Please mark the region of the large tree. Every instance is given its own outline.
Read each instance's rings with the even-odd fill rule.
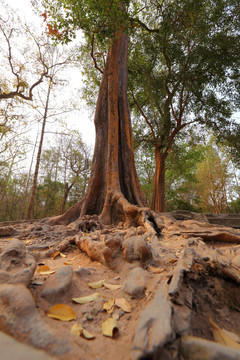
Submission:
[[[138,139],[146,144],[151,144],[155,150],[155,173],[151,207],[157,211],[165,211],[165,182],[166,160],[176,140],[186,127],[193,123],[198,124],[197,131],[207,128],[212,129],[220,139],[231,139],[232,143],[238,143],[239,126],[231,118],[232,113],[237,110],[239,103],[239,37],[239,4],[235,1],[185,1],[177,2],[165,1],[157,8],[154,1],[151,6],[151,16],[158,24],[159,30],[151,33],[140,28],[134,33],[134,42],[130,50],[129,68],[130,80],[130,87],[133,103],[136,107],[138,128],[137,135]]]
[[[96,1],[92,0],[77,2],[72,0],[51,2],[47,0],[42,2],[47,10],[43,15],[47,23],[48,31],[61,41],[69,41],[77,29],[84,30],[91,52],[94,65],[103,73],[95,113],[96,141],[91,178],[86,196],[62,217],[54,220],[67,223],[84,214],[101,214],[102,219],[108,224],[126,218],[126,208],[133,210],[134,217],[138,211],[133,207],[129,207],[129,203],[143,207],[145,203],[137,177],[134,163],[131,126],[127,98],[127,75],[129,32],[131,43],[132,64],[136,58],[142,67],[132,67],[134,76],[140,79],[141,85],[150,84],[146,90],[144,95],[150,105],[158,98],[161,103],[157,104],[161,116],[161,123],[154,128],[153,124],[145,117],[151,130],[152,140],[155,147],[156,165],[155,184],[153,193],[152,208],[158,211],[165,211],[164,188],[165,160],[179,131],[194,120],[201,122],[206,114],[210,121],[217,114],[217,118],[225,119],[230,115],[229,103],[215,95],[215,91],[221,90],[222,80],[227,84],[230,79],[236,80],[238,74],[236,53],[238,34],[236,27],[238,16],[232,17],[237,5],[236,1],[219,0],[214,2],[203,0],[197,3],[186,1],[180,3],[169,1]],[[97,44],[101,49],[108,48],[107,60],[103,62],[103,71],[97,64],[94,48]],[[154,83],[151,74],[152,70],[163,76]],[[132,95],[137,106],[138,102],[133,91]],[[226,47],[227,56],[222,59]],[[217,122],[212,122],[214,128]]]
[[[85,214],[99,214],[104,223],[114,223],[128,219],[135,222],[140,208],[146,204],[135,169],[132,132],[127,94],[127,71],[128,49],[128,13],[126,7],[129,2],[109,1],[95,1],[91,0],[82,2],[68,1],[56,1],[52,7],[46,0],[45,5],[55,21],[48,28],[49,32],[61,39],[69,40],[72,29],[83,29],[87,38],[92,42],[97,41],[109,47],[108,53],[103,72],[96,108],[94,121],[96,130],[96,140],[90,180],[86,195],[74,206],[63,215],[51,221],[66,224]],[[48,13],[43,14],[48,22]]]

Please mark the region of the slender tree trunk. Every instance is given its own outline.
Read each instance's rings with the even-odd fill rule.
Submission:
[[[64,210],[66,203],[69,193],[72,188],[74,184],[74,182],[72,183],[70,184],[72,185],[68,185],[68,183],[65,183],[64,188],[64,193],[62,201],[60,208],[60,214],[63,214],[64,212]]]
[[[155,149],[155,168],[154,183],[152,197],[151,204],[151,208],[156,211],[159,212],[164,212],[166,211],[165,198],[165,165],[167,154],[165,153],[161,153],[160,149],[156,146]]]
[[[31,219],[32,218],[34,214],[33,213],[35,198],[37,186],[38,175],[40,164],[42,149],[46,123],[48,110],[49,100],[51,91],[51,87],[52,83],[50,79],[49,83],[46,101],[44,113],[40,140],[38,150],[37,157],[34,174],[32,187],[31,191],[31,195],[28,207],[27,215],[27,219]]]
[[[115,223],[120,221],[124,221],[125,216],[123,208],[128,207],[127,203],[137,205],[141,207],[145,205],[145,201],[136,172],[134,159],[132,131],[127,96],[127,67],[128,45],[128,34],[120,32],[115,38],[109,51],[102,79],[96,108],[95,117],[96,140],[90,179],[87,191],[85,197],[81,201],[66,212],[63,216],[52,219],[52,223],[62,223],[66,224],[77,219],[80,216],[87,214],[91,215],[94,214],[100,215],[104,223]]]

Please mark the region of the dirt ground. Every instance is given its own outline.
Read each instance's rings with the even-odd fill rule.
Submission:
[[[0,281],[2,285],[0,292],[0,330],[21,342],[43,350],[56,358],[69,360],[74,359],[114,360],[137,359],[188,359],[181,351],[179,343],[185,335],[214,341],[214,336],[209,319],[219,326],[240,336],[240,259],[240,230],[204,224],[194,221],[174,221],[165,218],[161,235],[152,234],[145,236],[146,249],[140,251],[151,250],[152,255],[144,261],[134,248],[130,258],[124,255],[124,241],[118,249],[118,253],[110,264],[98,261],[94,258],[101,259],[100,252],[96,255],[89,250],[89,243],[84,253],[73,239],[77,236],[95,239],[98,234],[100,241],[107,243],[101,236],[117,239],[117,235],[122,239],[134,238],[136,243],[146,233],[136,229],[126,229],[122,226],[93,231],[89,234],[70,230],[63,226],[50,226],[40,222],[12,224],[13,234],[0,236],[1,262]],[[37,320],[24,320],[24,309],[22,316],[17,309],[22,307],[17,303],[14,310],[10,303],[15,300],[10,297],[6,306],[6,285],[16,288],[21,281],[4,278],[6,272],[16,279],[20,271],[28,267],[19,253],[10,252],[10,262],[6,263],[6,249],[15,238],[24,246],[24,251],[35,259],[36,265],[28,285],[24,287],[32,296],[39,321],[61,343],[67,344],[62,351],[58,350],[51,344],[45,347],[36,337],[40,338],[42,329]],[[46,298],[41,295],[48,279],[56,275],[59,269],[70,266],[73,271],[70,284],[63,291]],[[58,303],[70,306],[78,318],[71,321],[63,321],[51,318],[47,315],[50,308]],[[111,314],[102,308],[111,299],[125,298],[131,305],[131,311],[126,312],[115,305]],[[112,337],[103,335],[102,324],[109,318],[113,318],[118,322]],[[72,335],[71,330],[76,322],[93,335],[93,339]],[[96,300],[85,304],[77,304],[72,299],[90,295],[97,292],[101,295]],[[88,283],[94,283],[101,280],[110,284],[121,285],[120,289],[110,290],[103,285],[96,289],[90,287]],[[144,290],[135,291],[141,287],[142,279],[130,280],[134,268],[144,271]],[[159,292],[167,291],[165,298],[168,303],[155,302]],[[71,240],[58,254],[59,244],[67,238]],[[38,271],[41,266],[49,266],[51,274],[45,274]],[[171,307],[169,318],[164,318],[167,313],[166,305]],[[127,292],[129,282],[135,289]],[[32,335],[35,330],[38,334]]]

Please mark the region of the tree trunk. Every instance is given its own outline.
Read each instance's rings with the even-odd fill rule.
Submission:
[[[95,117],[96,140],[91,173],[90,180],[85,197],[61,216],[51,219],[51,223],[56,223],[67,224],[77,219],[79,216],[96,214],[100,216],[103,222],[107,224],[114,223],[125,220],[125,215],[126,207],[128,212],[137,212],[136,207],[128,207],[129,203],[140,207],[145,206],[145,201],[136,172],[134,159],[132,131],[127,96],[127,67],[128,45],[128,34],[120,32],[113,41],[109,51],[102,79],[96,108]]]
[[[52,82],[50,78],[48,89],[45,107],[41,132],[41,135],[38,150],[37,157],[34,174],[32,187],[31,191],[31,195],[28,207],[27,214],[27,219],[31,219],[32,218],[34,214],[33,212],[35,199],[37,187],[38,174],[39,170],[41,157],[43,142],[45,132],[45,128],[47,119],[48,108],[51,90]]]
[[[167,155],[166,153],[162,153],[158,147],[156,145],[155,150],[155,165],[154,184],[151,203],[151,209],[152,209],[157,212],[164,212],[166,211],[165,198],[165,163]]]

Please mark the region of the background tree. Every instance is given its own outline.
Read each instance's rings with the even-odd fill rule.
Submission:
[[[60,84],[58,77],[59,72],[63,70],[64,66],[66,66],[68,62],[68,58],[64,55],[59,53],[58,49],[46,42],[42,39],[35,39],[36,43],[37,42],[39,50],[39,57],[47,70],[48,75],[46,77],[48,83],[46,93],[45,103],[43,109],[41,131],[37,154],[33,179],[30,198],[27,213],[27,218],[29,219],[33,217],[34,202],[37,186],[38,175],[40,164],[46,125],[48,117],[50,116],[49,111],[52,92],[55,86]],[[40,107],[37,108],[40,109]]]
[[[133,39],[131,43],[129,67],[130,81],[130,93],[132,97],[132,103],[136,106],[138,129],[136,135],[145,143],[153,145],[155,152],[155,175],[151,207],[158,211],[165,211],[165,182],[166,160],[182,130],[191,124],[197,123],[203,128],[209,128],[216,132],[219,138],[224,139],[232,137],[232,142],[237,142],[239,127],[230,116],[236,111],[239,103],[238,85],[239,73],[239,58],[237,54],[239,46],[239,12],[237,15],[237,1],[220,1],[211,2],[202,1],[194,2],[185,1],[179,2],[162,1],[161,5],[150,3],[145,17],[150,16],[159,29],[151,33],[140,25],[133,34]],[[145,122],[147,129],[142,131]]]
[[[31,32],[29,30],[28,26],[24,25],[18,16],[8,6],[4,0],[1,5],[0,28],[0,101],[9,99],[28,100],[33,100],[33,92],[48,74],[48,69],[44,65],[41,58],[36,56],[38,46],[35,42]],[[24,38],[24,41],[20,48],[19,44]]]
[[[79,3],[58,1],[53,8],[48,0],[43,2],[52,18],[50,34],[53,28],[58,31],[57,37],[69,40],[73,30],[80,29],[84,30],[88,40],[101,42],[109,47],[108,54],[102,77],[95,115],[96,141],[90,180],[85,198],[63,216],[52,221],[67,223],[76,219],[79,215],[88,214],[100,214],[103,221],[107,223],[123,221],[127,216],[126,208],[129,208],[128,215],[135,217],[138,211],[136,207],[130,207],[129,203],[143,206],[145,202],[137,176],[134,161],[132,132],[127,97],[127,60],[128,38],[127,30],[128,26],[128,13],[125,6],[129,2],[107,1],[86,1]]]

